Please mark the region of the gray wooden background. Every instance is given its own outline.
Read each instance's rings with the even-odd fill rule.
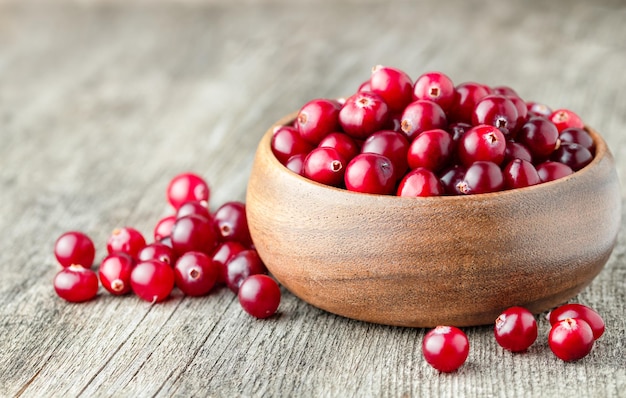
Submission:
[[[621,234],[616,249],[603,271],[587,289],[573,300],[594,307],[606,320],[607,330],[590,355],[577,363],[563,363],[551,354],[547,345],[548,322],[539,315],[539,340],[526,354],[512,355],[496,346],[490,327],[466,328],[472,346],[468,362],[455,374],[438,374],[422,360],[420,344],[425,330],[374,325],[341,318],[313,308],[285,291],[278,316],[261,322],[244,314],[234,296],[224,288],[204,298],[186,298],[177,293],[164,304],[151,305],[131,296],[116,299],[102,290],[93,302],[73,306],[55,296],[51,281],[58,269],[52,251],[55,238],[68,229],[82,229],[96,240],[98,261],[104,256],[106,238],[115,227],[131,224],[149,236],[155,222],[169,211],[163,196],[168,180],[177,173],[191,169],[207,178],[213,189],[212,207],[229,200],[243,200],[256,144],[269,124],[313,98],[344,96],[354,91],[376,64],[396,65],[415,77],[428,70],[443,70],[457,83],[469,80],[514,87],[524,98],[574,110],[605,136],[616,158],[623,189],[626,194],[626,8],[621,1],[564,1],[458,2],[435,0],[408,2],[384,1],[136,1],[4,1],[0,1],[0,346],[0,396],[46,397],[241,396],[391,396],[573,396],[626,397],[625,324],[626,234]]]

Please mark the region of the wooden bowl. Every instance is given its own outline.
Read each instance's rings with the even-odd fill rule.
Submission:
[[[505,308],[520,304],[536,314],[551,309],[578,294],[601,270],[612,252],[620,224],[621,195],[613,158],[602,138],[589,128],[596,145],[596,156],[588,166],[563,179],[526,188],[479,195],[415,198],[362,194],[319,184],[291,172],[274,157],[270,145],[274,126],[292,123],[294,114],[279,121],[266,132],[258,147],[247,190],[247,217],[252,237],[259,254],[275,278],[297,297],[321,309],[353,319],[383,324],[416,327],[432,327],[442,324],[460,326],[491,324]]]

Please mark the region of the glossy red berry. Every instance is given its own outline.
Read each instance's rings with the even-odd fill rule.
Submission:
[[[492,93],[496,95],[500,95],[508,97],[519,97],[518,93],[512,88],[508,86],[496,86],[491,89]]]
[[[566,318],[555,323],[551,328],[548,339],[549,347],[556,356],[564,361],[576,361],[588,355],[592,349],[594,341],[593,331],[587,322],[580,318],[574,319],[570,318]]]
[[[504,179],[499,166],[492,162],[486,161],[476,161],[466,171],[463,180],[457,184],[457,190],[465,194],[476,194],[494,192],[502,190],[504,186]]]
[[[70,231],[62,234],[56,241],[54,247],[54,255],[61,266],[68,267],[73,264],[82,266],[89,269],[93,264],[95,256],[95,247],[92,240],[84,233],[77,231]]]
[[[208,254],[212,252],[219,242],[219,235],[212,221],[197,215],[189,215],[178,219],[174,225],[171,236],[172,246],[177,257],[189,251],[200,251]]]
[[[76,264],[65,267],[55,275],[53,283],[54,288],[58,296],[67,301],[76,303],[90,300],[96,296],[99,285],[97,274],[91,269]]]
[[[454,99],[449,112],[451,121],[458,122],[471,123],[474,109],[479,100],[489,94],[489,90],[483,85],[472,82],[465,82],[467,83],[462,83],[455,87]]]
[[[244,280],[239,289],[238,294],[238,298],[241,306],[247,313],[257,318],[262,319],[268,318],[274,314],[280,305],[281,295],[280,289],[277,283],[270,276],[260,274],[250,276]]]
[[[522,126],[516,137],[516,140],[525,146],[531,153],[534,157],[540,159],[551,155],[558,145],[558,140],[559,134],[554,124],[545,118],[537,117],[531,119]]]
[[[407,154],[408,165],[412,169],[423,167],[435,172],[439,171],[451,163],[454,147],[452,136],[446,130],[439,129],[425,131],[418,135],[412,142],[409,147]]]
[[[434,368],[442,372],[452,372],[456,370],[464,364],[469,354],[469,342],[467,337],[464,332],[457,328],[452,326],[438,326],[426,334],[422,342],[422,350],[425,360]]]
[[[246,211],[246,207],[243,202],[233,201],[225,203],[217,209],[213,215],[214,222],[220,234],[221,241],[236,241],[248,247],[252,245],[252,240],[248,226]]]
[[[185,294],[189,296],[202,296],[207,294],[213,287],[216,283],[220,272],[219,266],[211,260],[211,258],[204,253],[200,252],[187,252],[178,259],[174,267],[175,285]]]
[[[153,234],[155,241],[160,241],[170,236],[171,235],[171,231],[176,220],[176,215],[170,215],[164,217],[159,220],[155,226]]]
[[[226,277],[226,283],[230,290],[237,293],[241,285],[245,279],[252,275],[259,274],[264,274],[268,272],[264,264],[258,255],[257,251],[253,249],[248,249],[238,253],[230,259],[226,265],[227,270]]]
[[[541,180],[537,171],[533,165],[528,161],[520,159],[514,159],[507,164],[503,170],[504,184],[504,189],[510,189],[521,188],[538,184],[542,181]]]
[[[567,165],[575,171],[579,170],[589,164],[593,159],[592,153],[587,149],[581,145],[574,143],[561,143],[559,147],[551,155],[550,159]]]
[[[390,194],[394,192],[396,179],[392,162],[386,157],[382,155],[371,153],[361,153],[350,161],[346,168],[345,175],[345,185],[348,190],[364,193],[377,194]]]
[[[407,155],[409,144],[407,140],[403,134],[392,130],[382,130],[374,133],[365,140],[361,148],[361,153],[373,153],[385,156],[390,160],[393,165],[394,172],[396,180],[402,179],[407,170],[408,166]]]
[[[414,197],[438,196],[444,194],[444,189],[440,181],[432,171],[422,167],[418,167],[418,168],[411,170],[399,183],[396,196]]]
[[[444,190],[445,195],[457,195],[464,194],[459,189],[464,178],[466,170],[463,166],[459,165],[454,165],[441,172],[439,178]]]
[[[335,148],[319,147],[312,150],[307,156],[304,161],[304,176],[314,181],[331,186],[339,186],[343,183],[345,171],[346,161]]]
[[[174,177],[169,183],[166,192],[168,201],[176,210],[184,203],[190,201],[209,201],[210,190],[205,180],[201,177],[193,173],[183,173]]]
[[[357,139],[365,139],[371,134],[383,128],[388,119],[390,113],[388,106],[380,96],[372,92],[360,92],[347,99],[339,113],[339,122],[344,132],[350,136]]]
[[[498,165],[504,160],[506,148],[506,139],[504,135],[498,128],[488,125],[478,125],[467,131],[460,139],[457,150],[459,158],[465,167],[470,167],[475,161],[487,161],[492,162]]]
[[[193,214],[209,219],[212,218],[206,201],[189,201],[182,204],[178,209],[176,213],[176,219],[181,218],[185,216]]]
[[[414,85],[413,98],[415,100],[428,100],[437,103],[444,111],[448,111],[451,107],[454,100],[455,88],[451,79],[446,75],[440,72],[429,72],[423,74],[417,78]]]
[[[312,145],[316,145],[328,134],[339,130],[339,112],[341,107],[337,101],[328,99],[315,99],[305,104],[300,110],[294,123],[295,127],[298,131],[303,139]],[[304,152],[293,152],[289,155],[294,155],[294,154]]]
[[[553,161],[547,161],[537,165],[536,169],[542,182],[547,182],[559,179],[567,176],[573,174],[573,170],[568,166],[562,163]]]
[[[348,162],[357,155],[360,151],[359,147],[355,140],[346,134],[338,132],[334,132],[325,136],[320,142],[318,146],[321,147],[328,147],[336,149],[346,162]]]
[[[518,116],[516,123],[516,130],[520,128],[529,118],[527,106],[523,99],[519,97],[515,96],[507,96],[508,99],[513,103],[516,108]],[[514,138],[516,131],[509,137]]]
[[[550,324],[553,325],[560,321],[568,318],[577,319],[581,319],[588,323],[593,332],[594,340],[596,340],[601,337],[605,330],[605,324],[601,316],[591,308],[582,304],[570,303],[561,306],[551,311],[549,317]]]
[[[370,91],[380,96],[388,106],[390,112],[394,113],[402,111],[412,100],[413,96],[413,83],[409,75],[398,69],[379,65],[374,67],[370,79]]]
[[[143,300],[154,303],[163,301],[168,297],[173,289],[175,281],[174,271],[171,265],[165,263],[157,260],[150,260],[139,262],[133,269],[131,273],[131,288],[134,293]]]
[[[553,112],[551,108],[544,104],[530,101],[526,103],[529,118],[530,117],[543,117],[549,119],[552,112]]]
[[[295,128],[290,126],[282,126],[277,128],[272,137],[271,142],[271,148],[273,153],[279,161],[281,163],[285,165],[289,158],[295,155],[308,153],[314,146],[303,138]]]
[[[108,255],[101,263],[98,271],[101,284],[108,292],[114,295],[123,295],[131,292],[130,278],[132,270],[136,264],[134,260],[129,254],[119,252]]]
[[[227,264],[237,253],[248,249],[238,242],[232,241],[227,241],[222,243],[216,248],[211,257],[212,261],[219,269],[217,278],[216,283],[221,284],[226,284]]]
[[[123,252],[128,254],[134,258],[137,258],[139,251],[147,244],[142,234],[134,228],[131,227],[115,228],[107,241],[107,250],[109,254],[117,252]]]
[[[303,175],[304,171],[304,161],[306,157],[309,154],[298,154],[289,158],[285,164],[285,167],[295,173],[299,175]]]
[[[410,143],[421,133],[428,130],[439,129],[446,129],[447,125],[446,115],[442,108],[437,104],[431,101],[423,100],[418,100],[409,104],[404,110],[401,117],[401,129]]]
[[[525,146],[517,142],[511,141],[507,141],[506,146],[504,159],[503,164],[507,164],[511,161],[515,159],[525,160],[532,163],[532,155]]]
[[[593,139],[589,133],[585,130],[581,128],[569,128],[560,132],[559,137],[561,143],[573,143],[581,145],[592,153],[594,152],[595,146]]]
[[[489,95],[480,99],[476,104],[472,114],[472,123],[475,125],[483,124],[493,126],[500,130],[506,137],[513,137],[517,130],[518,114],[515,104],[507,97],[500,95]]]
[[[172,265],[176,262],[176,257],[173,248],[163,243],[158,242],[154,242],[145,246],[145,247],[140,250],[137,256],[137,261],[143,261],[152,260],[152,259],[164,262],[168,264]]]
[[[505,349],[514,352],[519,352],[527,350],[533,344],[537,337],[538,333],[537,323],[532,313],[523,307],[514,306],[509,308],[499,315],[495,322],[494,331],[495,338],[498,344]]]
[[[581,118],[577,114],[570,110],[566,109],[558,109],[553,111],[549,118],[556,127],[559,132],[560,132],[568,128],[584,128],[584,124]]]

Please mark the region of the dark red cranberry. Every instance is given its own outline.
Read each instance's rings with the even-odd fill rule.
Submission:
[[[213,222],[203,217],[196,215],[188,215],[177,220],[173,228],[171,236],[172,244],[176,256],[180,256],[189,251],[200,251],[208,254],[212,252],[219,242],[219,235],[214,226]]]
[[[131,227],[124,227],[122,228],[116,228],[107,240],[107,249],[109,254],[116,252],[123,252],[128,254],[137,259],[138,252],[147,244],[142,234],[137,230]]]
[[[176,218],[181,218],[185,216],[193,214],[209,219],[212,218],[206,201],[190,201],[182,204],[179,208],[176,213]]]
[[[135,265],[135,261],[132,257],[125,253],[120,253],[109,254],[101,263],[98,271],[101,284],[108,291],[114,295],[121,295],[129,293],[131,290],[130,279],[131,272]]]
[[[539,103],[535,102],[527,102],[526,105],[529,117],[540,117],[549,118],[552,113],[553,112],[551,108],[544,104]]]
[[[562,163],[553,161],[546,161],[536,166],[537,171],[542,182],[546,182],[556,180],[567,176],[573,174],[573,170],[568,166]]]
[[[412,169],[423,167],[435,172],[440,170],[447,166],[451,161],[454,148],[454,144],[451,136],[447,131],[439,129],[425,131],[418,135],[412,142],[408,149],[407,158],[409,166]]]
[[[436,196],[443,195],[444,189],[436,175],[431,171],[422,167],[420,167],[408,172],[398,185],[397,196],[414,197]]]
[[[137,258],[138,261],[156,260],[164,262],[168,264],[173,265],[176,260],[175,255],[173,249],[169,246],[165,244],[158,242],[147,245],[139,251]]]
[[[201,252],[187,252],[178,259],[174,267],[175,285],[185,294],[189,296],[202,296],[208,294],[215,284],[217,280],[220,270],[218,265],[214,263],[209,256]]]
[[[312,180],[326,185],[335,186],[339,186],[343,183],[345,171],[346,162],[336,149],[325,147],[319,147],[312,150],[307,156],[304,161],[304,176]]]
[[[393,165],[396,180],[402,179],[408,167],[407,155],[409,144],[404,135],[398,132],[389,130],[381,130],[370,135],[364,142],[361,149],[361,153],[374,153],[382,155],[388,158]]]
[[[316,145],[321,141],[323,137],[332,132],[339,130],[339,121],[338,119],[340,107],[337,101],[326,99],[315,99],[305,104],[300,110],[297,116],[294,124],[299,133],[302,138],[311,144]],[[287,158],[297,153],[302,153],[306,151],[303,147],[302,152],[292,152]]]
[[[422,100],[418,100],[409,104],[405,109],[402,114],[401,128],[410,143],[414,138],[424,131],[436,129],[445,129],[447,126],[446,114],[440,106],[431,101]]]
[[[211,259],[216,265],[219,269],[218,276],[216,282],[220,284],[225,284],[226,282],[227,269],[226,265],[237,253],[248,249],[238,242],[232,241],[228,241],[220,244],[213,253]]]
[[[167,198],[169,203],[176,209],[185,202],[192,201],[209,201],[210,190],[205,180],[201,177],[192,173],[182,173],[173,178],[168,185],[167,190]]]
[[[345,185],[348,190],[365,193],[376,194],[390,194],[394,191],[396,179],[392,162],[386,157],[382,155],[371,153],[361,153],[352,159],[352,161],[347,165],[345,173]]]
[[[470,125],[472,124],[460,122],[456,122],[449,125],[447,129],[451,136],[453,140],[455,148],[463,135],[474,126]]]
[[[556,127],[559,132],[560,132],[568,128],[584,128],[584,124],[581,118],[577,114],[570,110],[566,109],[560,109],[553,111],[549,118]]]
[[[288,160],[285,164],[286,168],[299,175],[303,175],[304,171],[304,161],[306,157],[309,154],[300,154],[290,157]]]
[[[91,269],[75,263],[64,268],[57,273],[53,281],[54,289],[58,296],[67,301],[76,303],[90,300],[97,295],[99,284],[97,274]]]
[[[380,131],[389,130],[397,132],[401,132],[402,110],[398,113],[390,114],[387,121],[383,127],[384,128]]]
[[[221,241],[236,241],[248,247],[252,246],[252,240],[248,226],[246,211],[246,207],[244,203],[236,201],[231,201],[224,204],[217,209],[213,215],[214,221],[221,236]]]
[[[579,170],[589,164],[593,160],[593,156],[590,151],[581,145],[574,143],[562,143],[552,154],[550,159],[567,165],[575,171]]]
[[[346,134],[338,132],[334,132],[325,136],[320,142],[318,146],[321,147],[328,147],[336,149],[346,162],[348,162],[357,155],[360,151],[359,147],[355,140]]]
[[[569,128],[560,132],[559,137],[561,143],[573,143],[581,145],[592,153],[594,152],[595,146],[593,139],[589,133],[585,130],[581,128]]]
[[[238,292],[238,298],[241,306],[247,313],[257,318],[262,319],[268,318],[275,313],[279,306],[281,298],[281,293],[278,285],[270,276],[260,274],[250,276],[243,281]]]
[[[166,216],[159,220],[155,226],[154,231],[154,238],[156,241],[160,241],[170,236],[172,228],[176,220],[176,215],[169,215],[171,216]]]
[[[304,139],[294,127],[288,126],[280,126],[274,133],[271,140],[271,147],[272,151],[281,164],[285,164],[289,158],[297,154],[304,154],[312,150],[314,146]]]
[[[504,186],[504,179],[501,171],[498,165],[489,161],[476,161],[466,171],[463,181],[458,184],[457,189],[464,194],[476,194],[494,192],[502,190]]]
[[[149,260],[147,261],[139,262],[133,269],[131,273],[131,288],[134,293],[143,300],[154,303],[163,301],[168,297],[173,289],[175,282],[174,270],[169,264],[156,260]]]
[[[506,139],[504,135],[498,128],[488,125],[478,125],[467,131],[461,138],[458,144],[458,155],[463,165],[468,167],[473,163],[477,161],[489,161],[498,165],[502,163],[505,155],[506,145]]]
[[[95,256],[95,247],[92,240],[84,233],[77,231],[71,231],[63,234],[55,241],[54,250],[54,255],[61,266],[68,267],[73,264],[77,265],[81,265],[86,268],[90,268],[93,264]]]
[[[390,113],[388,106],[380,96],[372,92],[360,92],[347,99],[340,111],[339,116],[339,122],[344,132],[354,138],[359,139],[365,139],[374,132],[380,130],[386,123]]]
[[[528,161],[532,163],[532,156],[530,152],[524,145],[517,142],[511,141],[507,141],[506,146],[504,159],[503,163],[506,164],[515,159],[519,159]]]
[[[402,111],[412,100],[413,94],[413,83],[408,74],[398,69],[379,65],[373,69],[370,79],[370,87],[371,91],[380,96],[388,106],[390,112],[394,113]]]
[[[482,98],[476,103],[472,116],[472,123],[475,125],[484,124],[496,127],[507,137],[513,137],[517,129],[518,114],[517,109],[513,102],[507,97],[500,95],[489,95]]]
[[[489,90],[484,86],[480,84],[472,82],[466,82],[455,87],[455,91],[453,103],[449,112],[451,121],[457,122],[472,123],[472,116],[475,106],[480,99],[489,94]]]
[[[522,126],[516,137],[517,141],[521,143],[530,151],[534,158],[540,159],[549,156],[554,151],[557,146],[559,133],[554,124],[545,118],[537,117],[531,119]]]
[[[466,170],[463,166],[459,165],[454,165],[444,170],[441,174],[439,178],[442,185],[444,189],[445,194],[450,195],[458,195],[463,194],[459,189],[459,184],[463,181]]]
[[[507,164],[503,170],[504,184],[504,188],[507,189],[521,188],[538,184],[541,182],[539,175],[532,163],[526,160],[518,159],[514,159]]]
[[[498,95],[500,95],[508,97],[515,97],[519,98],[519,96],[515,90],[508,86],[496,86],[491,89],[493,94]]]
[[[514,352],[521,352],[527,350],[535,341],[538,335],[537,323],[532,313],[525,308],[516,306],[509,308],[499,315],[495,322],[494,331],[495,338],[498,344],[505,349]]]
[[[515,96],[508,96],[508,98],[515,106],[517,111],[518,117],[516,123],[516,129],[515,133],[528,119],[528,113],[527,106],[523,99],[519,97]]]
[[[582,304],[570,303],[561,306],[551,311],[549,317],[550,324],[553,325],[560,321],[568,318],[575,319],[582,319],[589,324],[593,332],[594,340],[597,340],[605,332],[605,325],[604,321],[598,313],[591,308]]]
[[[454,100],[455,88],[451,79],[446,75],[440,72],[431,72],[423,74],[415,80],[413,95],[413,100],[429,100],[438,104],[444,111],[448,111],[452,105]]]
[[[249,249],[240,252],[231,258],[226,265],[227,269],[226,278],[226,283],[230,290],[237,293],[243,281],[251,275],[267,273],[267,269],[258,255],[257,251],[253,249]]]

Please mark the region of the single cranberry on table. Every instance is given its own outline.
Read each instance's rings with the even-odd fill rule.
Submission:
[[[103,259],[98,270],[100,281],[103,287],[110,293],[114,295],[123,295],[129,293],[131,290],[130,279],[131,273],[135,265],[135,261],[129,254],[118,252],[109,255]]]
[[[226,283],[229,289],[234,292],[237,293],[243,281],[251,275],[267,273],[267,269],[255,249],[248,249],[238,253],[230,259],[226,265],[227,270],[226,275]]]
[[[575,361],[583,358],[591,352],[595,340],[592,329],[587,322],[580,318],[566,318],[553,324],[548,337],[549,347],[556,356],[564,361]]]
[[[68,267],[74,264],[89,268],[93,265],[95,254],[95,247],[92,240],[84,233],[79,231],[70,231],[64,233],[56,239],[54,246],[54,253],[55,257],[61,266]]]
[[[445,112],[449,111],[453,103],[455,94],[455,88],[451,79],[443,73],[439,72],[429,72],[421,75],[417,78],[414,85],[413,98],[415,100],[428,100],[437,103]]]
[[[343,184],[345,171],[346,161],[335,148],[319,147],[312,150],[307,156],[304,161],[304,176],[314,181],[331,186],[339,186]]]
[[[392,162],[386,157],[382,155],[371,153],[361,153],[351,160],[347,166],[344,175],[346,188],[351,191],[365,193],[386,195],[394,192],[396,179]]]
[[[506,148],[506,139],[503,133],[496,127],[482,124],[473,127],[464,134],[459,141],[457,149],[459,159],[465,167],[470,167],[474,162],[481,161],[488,161],[500,165],[504,159]]]
[[[155,242],[145,246],[145,247],[140,250],[137,256],[137,261],[143,261],[152,260],[152,259],[164,262],[168,264],[172,265],[176,262],[176,257],[172,247],[160,242]]]
[[[390,113],[388,106],[380,96],[372,92],[360,92],[346,99],[346,100],[339,113],[339,120],[341,127],[345,133],[354,138],[359,139],[365,139],[370,135],[376,131],[381,130],[387,121]]]
[[[525,308],[517,306],[509,308],[499,315],[495,322],[494,331],[495,338],[498,344],[505,349],[512,352],[521,352],[527,350],[536,340],[538,333],[537,323],[532,313]]]
[[[167,201],[177,210],[183,203],[190,201],[209,201],[210,191],[209,186],[203,178],[196,174],[187,172],[175,176],[169,183],[166,190]]]
[[[174,270],[171,265],[157,260],[150,260],[139,262],[132,270],[130,279],[132,291],[141,299],[153,303],[160,302],[168,298],[173,289],[175,282]]]
[[[408,165],[412,169],[423,167],[432,171],[437,172],[451,164],[454,147],[454,143],[452,137],[447,131],[440,129],[434,129],[422,132],[413,140],[409,147],[407,154]]]
[[[396,195],[398,196],[411,197],[416,197],[439,196],[444,194],[444,189],[441,182],[438,178],[432,171],[422,167],[419,167],[406,174],[399,184]]]
[[[136,259],[139,252],[146,244],[145,238],[143,236],[137,229],[130,227],[115,228],[107,240],[107,250],[109,254],[117,252],[123,252],[128,254]]]
[[[267,275],[261,274],[256,274],[250,276],[244,280],[239,289],[238,294],[238,299],[243,309],[249,314],[260,319],[264,319],[274,315],[280,304],[281,296],[280,289],[276,281]]]
[[[236,241],[248,247],[252,246],[252,240],[248,226],[245,203],[237,201],[231,201],[225,203],[218,208],[213,215],[213,219],[218,231],[219,231],[221,241]]]
[[[379,65],[374,67],[370,79],[370,91],[380,96],[384,100],[388,107],[390,112],[394,113],[402,111],[413,99],[413,82],[409,75],[398,69]]]
[[[92,269],[84,267],[81,265],[74,264],[64,268],[55,275],[53,282],[54,288],[57,295],[66,301],[78,303],[90,300],[97,295],[99,284],[97,275]]]
[[[219,242],[219,237],[218,232],[212,220],[208,220],[204,217],[192,214],[178,219],[174,225],[171,236],[172,246],[176,256],[180,256],[189,251],[200,251],[208,254],[212,252]]]
[[[209,293],[216,283],[220,272],[219,266],[213,262],[211,258],[204,253],[200,252],[187,252],[178,259],[174,267],[175,285],[185,294],[189,296],[202,296]]]
[[[448,124],[445,112],[439,105],[431,101],[423,100],[417,100],[407,105],[402,114],[401,126],[401,130],[405,135],[408,141],[411,142],[421,133],[428,130],[439,129],[446,129]]]
[[[469,340],[463,331],[453,326],[437,326],[426,334],[422,342],[422,352],[427,363],[437,370],[444,372],[452,372],[456,370],[464,364],[469,354]]]
[[[408,141],[403,134],[396,131],[388,130],[380,130],[369,136],[363,143],[361,149],[361,153],[373,153],[385,156],[390,160],[393,165],[396,180],[401,179],[405,174],[408,168],[408,163],[407,156],[409,145]]]
[[[603,319],[596,311],[589,307],[581,304],[573,303],[569,303],[561,306],[551,311],[549,317],[550,324],[553,325],[560,321],[568,318],[577,319],[581,319],[588,323],[593,332],[594,340],[596,340],[601,337],[605,330],[605,324]]]
[[[315,146],[328,134],[339,130],[339,113],[341,106],[337,101],[328,99],[315,99],[305,104],[299,111],[294,124],[302,139],[314,146]],[[292,152],[290,156],[295,154],[300,152]]]
[[[171,231],[176,220],[176,215],[170,215],[164,217],[159,220],[155,226],[153,234],[155,241],[160,241],[170,236],[171,235]]]

